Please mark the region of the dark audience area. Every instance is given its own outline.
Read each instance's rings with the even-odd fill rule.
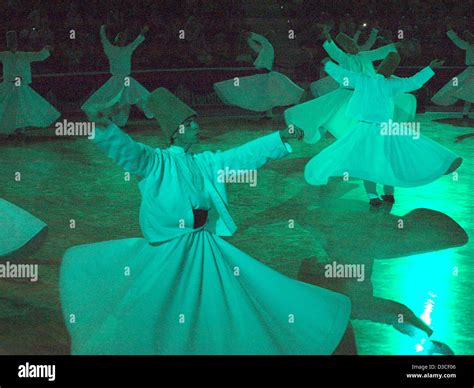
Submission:
[[[100,42],[99,31],[101,24],[107,24],[108,39],[113,42],[117,32],[126,31],[130,43],[139,33],[143,26],[149,26],[145,42],[133,53],[133,71],[173,69],[251,67],[256,54],[247,45],[243,32],[251,30],[268,37],[275,49],[274,66],[301,84],[320,78],[321,60],[327,56],[322,47],[324,40],[322,32],[325,25],[330,27],[333,37],[340,31],[352,36],[361,30],[359,43],[365,42],[372,28],[379,28],[379,36],[373,48],[402,39],[411,42],[402,54],[402,66],[425,66],[434,58],[444,58],[446,66],[464,66],[464,51],[456,49],[445,33],[451,27],[462,36],[465,30],[474,31],[472,15],[474,1],[446,1],[426,0],[387,2],[359,0],[355,9],[354,3],[346,2],[296,0],[276,2],[243,0],[243,1],[224,0],[217,2],[194,0],[181,1],[163,0],[130,1],[92,0],[61,2],[45,1],[1,0],[3,21],[0,25],[0,50],[6,50],[5,32],[14,29],[19,33],[21,51],[36,51],[49,44],[53,49],[51,57],[33,66],[34,83],[41,91],[41,75],[74,74],[70,80],[57,78],[59,83],[70,82],[78,84],[73,96],[62,95],[66,87],[51,91],[63,100],[85,97],[88,92],[107,78],[108,64]],[[194,85],[186,85],[200,92],[212,91],[212,84],[200,78],[200,72],[192,75]],[[228,76],[225,72],[217,70],[211,81],[215,82]],[[167,77],[182,77],[174,73],[160,76],[165,84]],[[152,75],[143,72],[140,76],[145,83]],[[446,81],[442,74],[439,82]],[[81,75],[83,82],[76,82]],[[289,31],[295,31],[290,39]],[[179,38],[184,30],[184,39]]]

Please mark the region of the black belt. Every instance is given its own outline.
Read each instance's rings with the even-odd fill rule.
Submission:
[[[197,229],[205,225],[207,221],[208,213],[208,211],[207,210],[197,209],[193,209],[194,219],[194,229]]]

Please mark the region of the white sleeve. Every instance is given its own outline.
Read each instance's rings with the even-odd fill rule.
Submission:
[[[135,141],[127,134],[114,124],[110,124],[106,129],[96,128],[96,132],[94,141],[102,150],[106,154],[118,165],[126,171],[132,174],[143,178],[147,177],[156,166],[162,162],[162,156],[161,151]]]
[[[325,71],[336,81],[346,87],[351,87],[356,88],[363,80],[367,76],[363,74],[350,71],[339,66],[334,63],[329,61],[325,65]]]
[[[408,93],[420,89],[428,80],[432,78],[434,74],[433,70],[429,67],[426,67],[411,77],[405,78],[390,79],[389,85],[391,86],[391,93],[393,96],[397,95],[401,93]]]
[[[467,50],[469,47],[469,43],[461,39],[454,31],[451,30],[447,32],[447,35],[452,42],[459,48],[465,50]]]

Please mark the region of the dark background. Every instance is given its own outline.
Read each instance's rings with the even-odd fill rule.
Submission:
[[[301,0],[283,1],[229,0],[209,1],[137,0],[133,1],[87,0],[81,1],[1,0],[0,50],[6,49],[5,32],[14,29],[20,34],[20,50],[38,50],[48,43],[54,49],[52,56],[45,61],[33,65],[33,87],[45,95],[63,111],[79,104],[108,79],[108,64],[99,39],[99,27],[106,22],[109,26],[109,38],[112,42],[117,32],[127,30],[131,42],[146,23],[150,28],[145,41],[136,51],[133,58],[134,77],[150,90],[160,86],[165,86],[175,91],[180,85],[198,94],[212,93],[212,83],[236,76],[236,70],[225,70],[230,67],[251,67],[255,56],[239,32],[250,30],[267,36],[275,48],[275,68],[304,86],[320,77],[320,62],[326,55],[322,47],[321,23],[331,23],[333,37],[341,30],[351,35],[366,22],[359,42],[364,43],[372,27],[379,27],[381,37],[373,48],[398,40],[397,31],[403,30],[405,39],[413,39],[414,45],[403,58],[401,66],[426,66],[435,57],[445,59],[447,66],[463,67],[465,52],[457,48],[445,35],[450,23],[461,36],[467,28],[474,32],[474,1],[439,1],[433,0],[387,1],[363,0],[356,1],[328,0],[313,1]],[[459,68],[441,70],[429,89],[437,90],[451,77],[460,72]],[[187,39],[178,39],[178,32],[183,29]],[[295,39],[288,39],[289,29],[295,30]],[[185,71],[162,72],[164,69],[189,69]],[[195,68],[213,68],[208,71],[188,71]],[[413,74],[402,69],[397,74],[402,76]],[[72,28],[76,34],[75,40],[68,38]],[[246,75],[255,70],[250,69],[237,75]]]

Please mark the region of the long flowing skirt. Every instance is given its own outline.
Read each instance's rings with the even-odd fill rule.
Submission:
[[[42,232],[47,226],[46,224],[25,210],[5,200],[0,198],[0,257],[9,255],[24,247]]]
[[[474,66],[470,66],[457,76],[451,80],[432,97],[433,102],[438,105],[448,106],[456,103],[459,99],[473,103],[474,101]]]
[[[271,72],[263,74],[258,74],[219,82],[214,84],[214,89],[221,100],[226,104],[240,107],[247,110],[261,112],[265,112],[275,107],[292,105],[296,104],[301,100],[304,90],[283,74],[272,70]]]
[[[49,126],[62,115],[46,100],[28,85],[24,84],[17,86],[12,82],[3,82],[0,86],[0,133],[7,134],[13,133],[17,128],[32,127],[38,127],[45,128]]]
[[[319,141],[324,133],[328,131],[338,139],[353,131],[359,121],[351,117],[346,114],[348,104],[353,94],[353,90],[338,88],[338,89],[326,94],[321,97],[308,101],[285,110],[284,114],[287,125],[294,125],[302,129],[305,132],[304,141],[310,144],[313,144]],[[416,114],[416,97],[410,94],[401,94],[394,99],[394,120],[401,122],[412,122]]]
[[[291,279],[260,263],[217,236],[202,228],[192,233],[175,238],[158,246],[149,245],[146,240],[137,238],[111,241],[73,247],[66,252],[61,265],[60,288],[63,312],[72,341],[72,353],[78,354],[331,354],[339,343],[346,329],[350,313],[350,300],[343,295]]]
[[[112,118],[116,125],[122,126],[126,124],[128,120],[130,108],[131,105],[137,105],[145,114],[147,118],[152,118],[153,114],[148,110],[146,102],[150,94],[150,92],[131,76],[111,76],[108,81],[88,98],[80,108],[84,111],[88,110],[88,106],[107,105],[110,101],[117,100],[125,106],[120,113]]]
[[[388,135],[381,130],[380,124],[360,122],[353,131],[332,144],[310,160],[305,167],[305,178],[308,183],[315,185],[322,185],[327,184],[329,177],[356,178],[398,187],[414,187],[427,184],[458,168],[462,161],[460,157],[441,145],[424,136]]]

